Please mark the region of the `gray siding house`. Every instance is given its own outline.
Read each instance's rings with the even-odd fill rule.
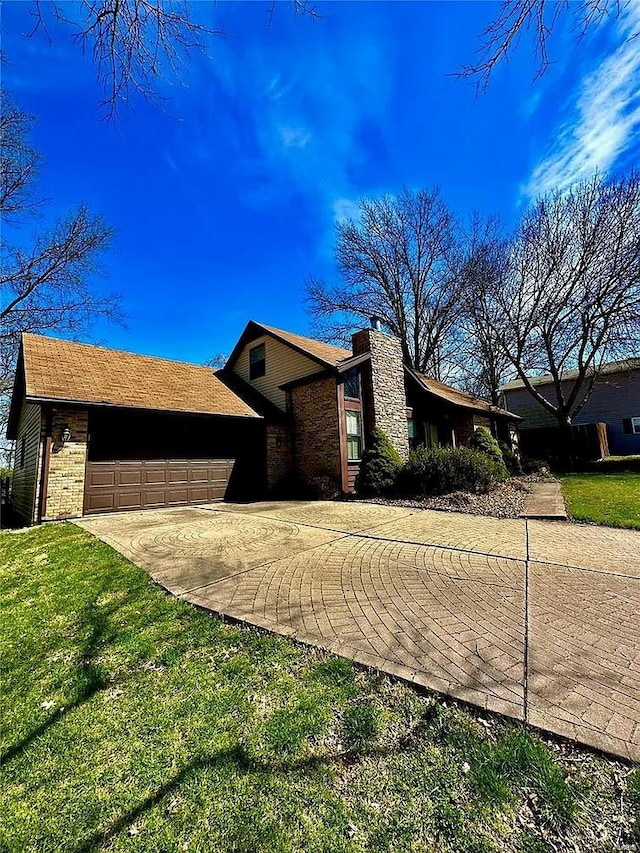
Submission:
[[[632,358],[623,361],[611,362],[604,367],[587,402],[573,420],[574,424],[606,423],[609,449],[611,455],[623,455],[640,454],[640,358]],[[532,429],[557,426],[557,420],[532,397],[519,379],[505,385],[500,389],[503,395],[504,407],[522,418],[521,431]],[[563,381],[564,392],[569,394],[576,376],[576,371],[567,371]],[[544,393],[544,387],[552,384],[551,376],[541,376],[532,381]],[[553,389],[547,387],[548,394],[554,394]]]

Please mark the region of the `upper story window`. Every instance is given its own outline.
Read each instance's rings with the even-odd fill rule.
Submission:
[[[266,363],[265,344],[263,343],[252,348],[249,353],[249,374],[251,380],[264,376],[266,372]]]
[[[344,383],[344,394],[345,398],[358,400],[361,399],[360,380],[360,375],[356,368],[353,368],[345,374]]]

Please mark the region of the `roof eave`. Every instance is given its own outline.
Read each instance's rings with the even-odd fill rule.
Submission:
[[[337,375],[338,371],[335,367],[330,366],[325,369],[302,377],[286,382],[278,386],[280,390],[289,391],[293,389],[313,382],[322,379],[326,379]]]
[[[231,413],[223,411],[205,411],[199,410],[155,407],[131,404],[114,403],[107,401],[99,401],[57,397],[51,397],[31,395],[25,395],[25,402],[45,404],[58,404],[74,406],[127,409],[163,413],[225,417],[257,419],[263,420],[263,416],[252,410],[246,413]]]
[[[23,344],[21,339],[18,355],[12,391],[9,408],[9,413],[7,423],[6,435],[9,440],[16,440],[20,413],[23,403],[26,398],[26,380],[23,351]]]
[[[421,390],[434,396],[451,406],[467,411],[474,412],[480,412],[486,415],[493,415],[497,417],[502,417],[507,419],[522,420],[520,416],[498,407],[494,407],[488,403],[484,405],[475,405],[470,401],[467,403],[460,401],[452,400],[426,385],[419,373],[411,368],[405,366],[405,370],[408,375],[412,377]]]
[[[366,362],[371,360],[371,352],[365,352],[358,355],[347,358],[335,365],[336,370],[339,374],[344,373]]]

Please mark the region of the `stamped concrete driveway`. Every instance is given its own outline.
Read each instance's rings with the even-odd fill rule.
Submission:
[[[634,760],[640,759],[640,533],[554,522],[504,520],[347,502],[282,502],[245,505],[224,504],[89,517],[79,524],[149,571],[154,579],[177,596],[209,609],[326,649],[419,684]]]

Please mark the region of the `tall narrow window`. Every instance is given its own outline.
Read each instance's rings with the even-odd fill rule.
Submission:
[[[407,431],[409,443],[410,448],[414,449],[418,446],[417,430],[416,421],[412,418],[407,418]]]
[[[252,348],[249,353],[250,370],[249,371],[251,380],[264,376],[266,372],[266,363],[265,344],[264,343]]]
[[[361,396],[360,387],[360,376],[358,370],[354,368],[346,373],[344,380],[344,394],[345,398],[359,400]]]
[[[361,460],[362,444],[361,413],[356,411],[346,411],[346,418],[347,448],[347,461],[352,462]]]

